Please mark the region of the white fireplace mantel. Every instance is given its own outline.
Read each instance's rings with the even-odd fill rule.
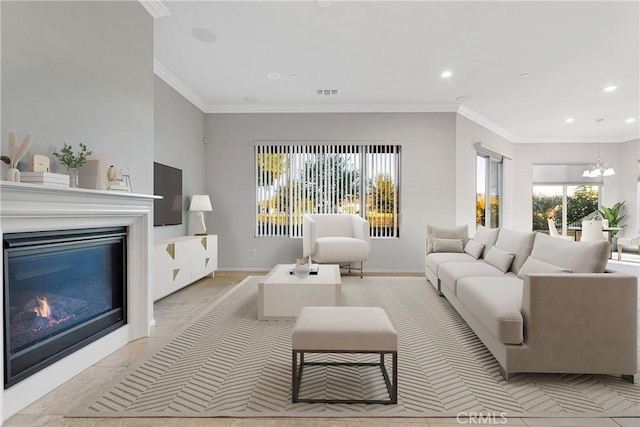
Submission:
[[[153,201],[157,196],[72,188],[54,187],[31,184],[0,182],[0,235],[7,233],[117,226],[128,227],[127,250],[127,314],[128,324],[57,362],[6,390],[0,395],[0,423],[114,351],[131,341],[149,335],[150,327],[154,324],[151,292],[152,270],[150,262],[152,247]],[[4,318],[4,300],[0,310],[0,315]],[[4,278],[3,267],[0,263],[0,275]],[[4,347],[0,356],[4,365]]]

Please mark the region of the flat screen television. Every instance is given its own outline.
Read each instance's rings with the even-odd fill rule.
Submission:
[[[163,196],[163,199],[158,199],[154,200],[154,226],[178,225],[182,223],[182,194],[182,170],[158,163],[154,162],[154,195]]]

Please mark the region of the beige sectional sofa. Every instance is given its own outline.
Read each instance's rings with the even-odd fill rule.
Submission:
[[[478,228],[473,238],[469,239],[466,226],[450,227],[428,226],[425,263],[425,275],[440,294],[444,295],[498,361],[505,380],[515,373],[580,373],[621,375],[633,383],[637,370],[637,346],[638,286],[636,277],[604,270],[611,250],[608,242],[574,242],[556,238],[540,233],[523,233],[501,228],[496,229]]]

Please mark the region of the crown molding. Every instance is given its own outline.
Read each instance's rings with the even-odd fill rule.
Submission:
[[[584,138],[552,138],[548,137],[540,138],[523,138],[511,142],[520,144],[549,143],[565,143],[569,144],[574,143],[591,143],[596,144],[619,143],[625,143],[640,138],[640,134],[636,133],[637,134],[620,137],[608,138],[600,138],[600,139],[592,137]]]
[[[636,132],[627,136],[600,140],[593,138],[556,138],[552,137],[538,138],[520,138],[466,106],[459,104],[241,104],[231,105],[209,104],[161,63],[154,58],[154,73],[199,109],[205,114],[270,113],[453,113],[457,113],[461,115],[505,139],[513,143],[621,143],[640,138],[640,133]]]
[[[162,64],[158,60],[154,59],[154,73],[189,101],[203,112],[206,113],[208,106],[206,102],[193,90],[185,84]]]
[[[155,19],[156,19],[172,15],[171,13],[165,4],[160,0],[139,0],[139,2],[148,13]]]
[[[602,139],[598,139],[593,137],[583,138],[550,137],[536,138],[519,138],[498,125],[492,122],[468,107],[461,105],[458,113],[463,116],[513,143],[519,144],[536,143],[597,143],[601,144],[606,143],[621,143],[631,141],[640,138],[639,132],[621,137]]]
[[[250,105],[209,105],[204,112],[213,114],[236,113],[435,113],[458,112],[458,104],[259,104],[252,104]]]
[[[495,133],[505,139],[511,142],[516,142],[517,138],[511,133],[505,129],[486,118],[468,107],[464,105],[460,105],[457,113]]]

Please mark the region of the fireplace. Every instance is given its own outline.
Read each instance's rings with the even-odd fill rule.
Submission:
[[[126,265],[127,227],[106,227],[74,230],[11,233],[3,235],[4,251],[4,335],[5,389],[21,381],[66,356],[126,324],[127,269]]]

